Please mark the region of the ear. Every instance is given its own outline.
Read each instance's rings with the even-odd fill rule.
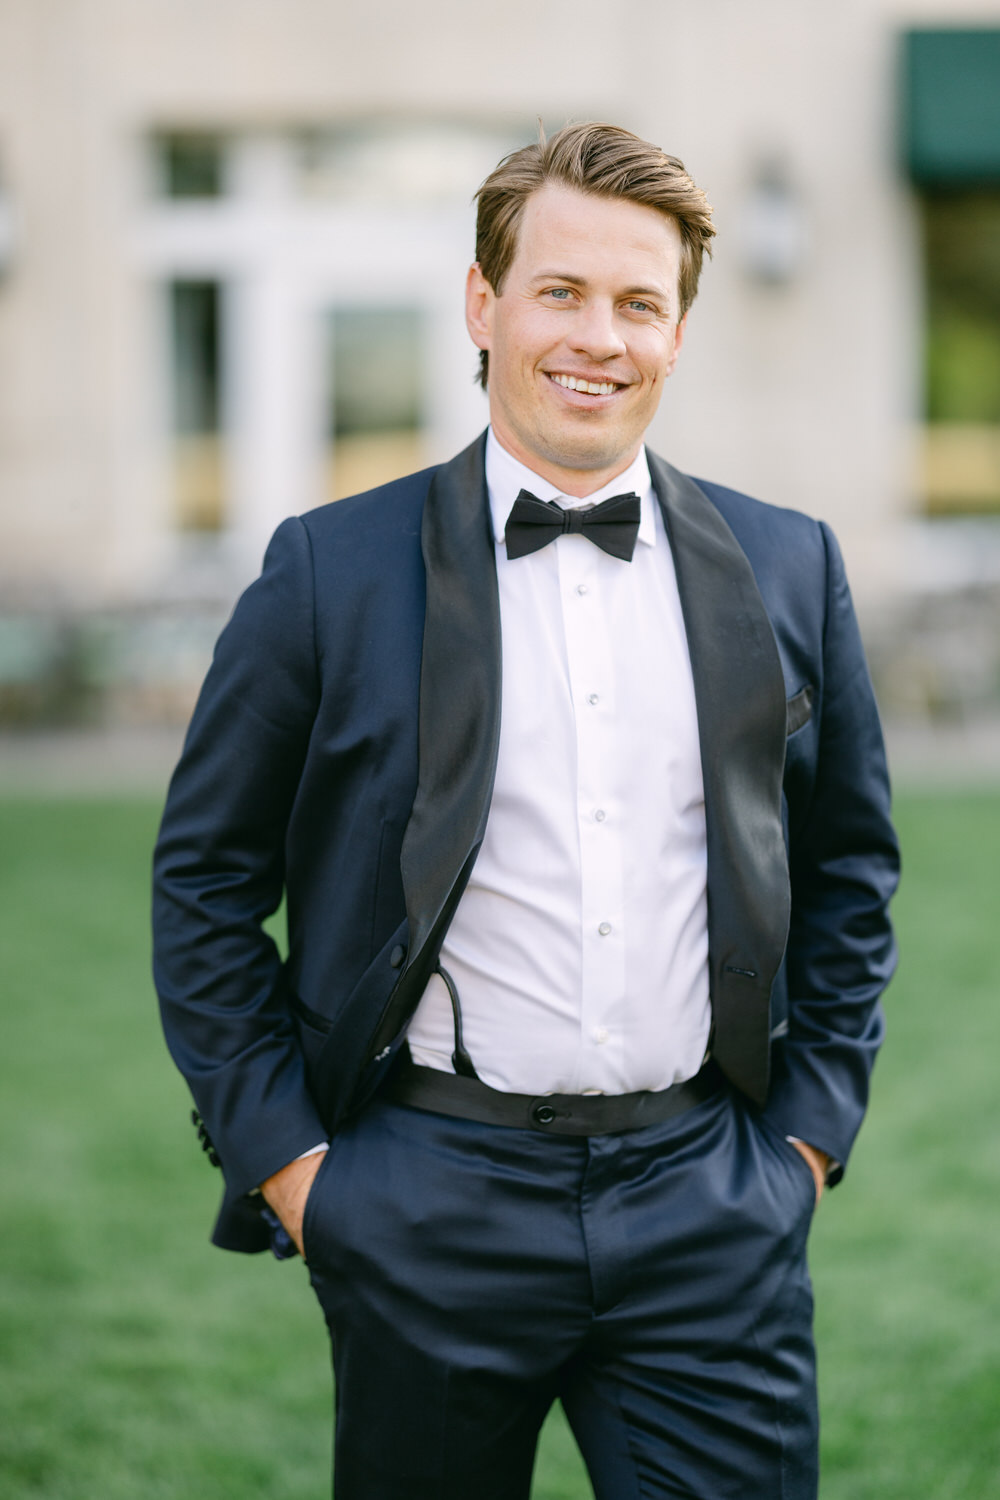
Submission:
[[[667,377],[673,373],[683,344],[689,312],[686,312],[675,328],[673,348],[668,363],[666,373]]]
[[[469,334],[474,344],[481,350],[489,350],[492,342],[493,308],[496,299],[492,288],[481,271],[477,262],[469,268],[466,286],[466,323]]]

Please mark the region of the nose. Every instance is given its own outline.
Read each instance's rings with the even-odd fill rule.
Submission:
[[[626,344],[618,328],[613,302],[593,297],[579,309],[571,330],[570,343],[573,349],[595,361],[601,362],[626,353]]]

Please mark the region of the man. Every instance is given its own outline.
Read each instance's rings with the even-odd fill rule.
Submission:
[[[289,1240],[304,1253],[334,1341],[337,1500],[524,1500],[544,1412],[561,1397],[600,1498],[815,1496],[817,1428],[806,1232],[824,1182],[840,1177],[863,1113],[894,951],[886,911],[898,868],[879,725],[838,552],[825,526],[681,474],[641,446],[680,348],[711,226],[709,206],[677,160],[618,128],[587,123],[512,155],[483,184],[466,313],[490,395],[490,432],[450,463],[283,524],[220,641],[169,796],[156,859],[157,976],[166,1032],[226,1175],[215,1243],[246,1251]],[[285,965],[260,927],[287,890],[290,953]]]

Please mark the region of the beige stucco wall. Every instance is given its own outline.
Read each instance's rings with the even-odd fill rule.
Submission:
[[[687,348],[652,435],[660,450],[689,470],[829,518],[840,531],[861,596],[877,601],[901,581],[896,529],[914,505],[913,429],[917,413],[920,299],[912,203],[895,161],[896,28],[912,23],[1000,22],[1000,4],[930,5],[924,0],[844,0],[836,6],[781,0],[627,0],[612,9],[593,0],[517,0],[481,10],[450,0],[415,7],[398,0],[142,0],[0,0],[0,165],[19,227],[14,262],[0,293],[0,578],[6,593],[79,599],[125,596],[155,587],[166,503],[154,435],[162,394],[151,366],[150,305],[133,243],[142,190],[137,143],[151,125],[218,123],[240,129],[381,112],[447,114],[521,124],[540,114],[551,129],[570,117],[611,117],[681,154],[716,206],[720,240],[690,324]],[[799,274],[785,287],[761,287],[747,276],[740,251],[741,225],[755,168],[769,154],[784,159],[798,197],[805,239]]]

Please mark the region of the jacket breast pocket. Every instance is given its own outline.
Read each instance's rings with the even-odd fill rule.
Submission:
[[[807,684],[786,701],[786,736],[790,737],[811,721],[815,690],[811,684]]]
[[[816,722],[814,718],[815,688],[810,684],[806,684],[786,700],[786,743],[783,786],[786,803],[784,811],[786,841],[790,843],[793,834],[800,832],[811,805],[816,768],[817,750]]]

